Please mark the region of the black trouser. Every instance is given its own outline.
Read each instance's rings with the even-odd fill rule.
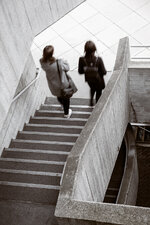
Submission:
[[[94,82],[88,82],[88,84],[90,87],[91,102],[92,103],[95,92],[96,92],[96,104],[99,99],[102,93],[102,90],[99,84]]]
[[[61,104],[62,104],[64,110],[64,114],[67,115],[69,111],[70,102],[70,98],[66,98],[58,97],[57,98],[60,103]]]

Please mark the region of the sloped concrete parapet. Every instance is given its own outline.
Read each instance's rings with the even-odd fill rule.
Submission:
[[[131,206],[127,205],[118,205],[102,203],[89,202],[77,201],[72,199],[72,200],[65,198],[62,199],[63,204],[62,206],[60,200],[57,205],[57,213],[59,209],[59,215],[60,219],[58,218],[57,218],[59,225],[81,224],[85,225],[90,224],[99,225],[103,224],[103,225],[107,224],[122,225],[120,224],[127,225],[148,225],[150,220],[150,209],[148,208]]]

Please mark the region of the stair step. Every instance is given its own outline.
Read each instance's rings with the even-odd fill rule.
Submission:
[[[50,111],[46,110],[38,110],[35,112],[35,116],[40,117],[58,117],[63,118],[64,116],[64,115],[63,111],[56,111],[52,110],[54,111],[50,110],[52,111],[48,110]],[[74,110],[71,116],[71,118],[87,118],[92,114],[89,112],[81,112],[75,111],[74,113]]]
[[[59,186],[50,185],[32,184],[22,183],[14,182],[10,182],[0,181],[0,199],[3,200],[11,200],[26,201],[39,203],[43,203],[56,204],[59,192]]]
[[[68,118],[70,119],[55,117],[56,118],[52,117],[31,117],[30,122],[30,123],[43,124],[52,124],[67,125],[84,126],[87,121],[87,119],[73,118]]]
[[[14,182],[23,183],[43,184],[48,185],[60,185],[61,173],[52,173],[48,172],[32,171],[20,170],[4,169],[0,169],[0,181]]]
[[[109,196],[113,195],[111,196],[117,196],[118,192],[119,192],[119,188],[111,188],[109,187],[106,192],[106,196],[109,195],[107,196],[111,195]]]
[[[38,160],[21,159],[11,158],[0,158],[0,168],[11,169],[21,170],[34,171],[42,171],[49,172],[62,173],[63,169],[65,163],[63,162],[52,161]]]
[[[106,203],[116,203],[116,197],[118,196],[114,195],[106,195],[104,201]]]
[[[77,111],[92,112],[93,108],[94,107],[83,105],[70,105],[70,107],[73,111],[73,112]],[[57,104],[51,104],[53,105],[46,104],[42,104],[40,108],[42,110],[56,110],[63,111],[61,106]]]
[[[30,140],[14,139],[16,140],[12,140],[10,144],[10,148],[20,148],[25,149],[23,148],[28,149],[41,149],[46,150],[47,148],[47,150],[70,151],[72,148],[74,144],[75,143],[69,142],[62,142],[48,141]]]
[[[71,97],[70,102],[71,107],[73,105],[77,106],[78,105],[82,107],[84,106],[88,107],[89,103],[89,99],[81,98],[72,98]],[[55,97],[47,97],[45,101],[45,104],[49,104],[50,105],[55,104],[59,104],[59,103]]]
[[[75,142],[79,135],[77,134],[71,134],[55,133],[46,132],[30,131],[20,131],[22,132],[18,132],[17,139],[21,139],[34,140],[39,140],[52,141],[69,142]]]
[[[136,146],[143,147],[150,148],[150,143],[146,142],[136,142]]]
[[[53,132],[57,133],[55,132],[63,133],[76,134],[80,134],[80,133],[83,128],[83,126],[73,126],[67,125],[69,126],[61,125],[55,125],[39,124],[32,124],[28,123],[30,124],[25,124],[24,129],[24,131],[32,131],[47,132]]]
[[[69,152],[59,151],[55,152],[57,151],[42,150],[28,149],[10,148],[7,148],[3,151],[2,156],[4,158],[13,158],[28,159],[39,160],[54,161],[58,161],[65,162],[69,154]]]

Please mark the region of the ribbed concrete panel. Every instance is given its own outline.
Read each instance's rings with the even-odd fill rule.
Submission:
[[[31,0],[23,0],[26,12],[27,12],[27,15],[30,22],[31,28],[33,32],[34,35],[38,34],[41,31],[45,28],[49,26],[53,21],[52,13],[50,8],[49,5],[49,1],[47,0],[39,0],[38,1],[34,0],[30,1]]]

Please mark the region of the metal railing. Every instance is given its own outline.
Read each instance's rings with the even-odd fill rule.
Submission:
[[[147,49],[150,51],[150,45],[133,45],[129,47],[134,48],[138,48],[142,49],[142,48]],[[139,60],[150,60],[150,57],[140,57],[136,57],[136,55],[138,56],[138,54],[142,52],[142,51],[138,53],[137,53],[133,58],[131,55],[131,59],[136,60],[134,59]],[[143,51],[144,51],[145,50],[143,50]]]
[[[23,89],[13,98],[12,103],[18,99],[26,90],[30,88],[30,86],[31,86],[38,80],[40,75],[41,69],[37,68],[36,71],[36,77]]]

